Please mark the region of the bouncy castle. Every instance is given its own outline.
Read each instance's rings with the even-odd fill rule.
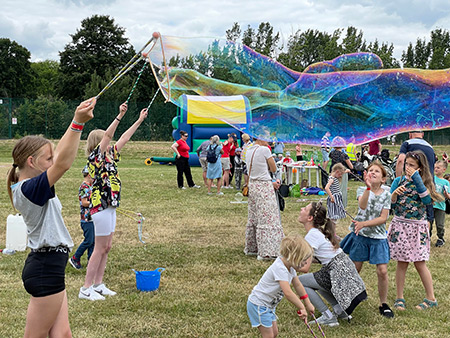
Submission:
[[[228,122],[241,130],[245,130],[251,121],[251,112],[249,102],[246,97],[241,95],[233,96],[213,96],[183,95],[182,100],[183,104],[178,110],[177,116],[172,121],[173,129],[172,136],[177,141],[180,137],[180,129],[185,131],[190,135],[186,142],[190,147],[189,162],[190,166],[200,166],[197,154],[195,151],[204,140],[209,140],[211,136],[218,135],[222,141],[227,140],[227,135],[233,132],[237,134],[239,140],[241,132],[228,124]],[[171,158],[151,157],[152,161],[161,162],[175,162],[175,156]]]

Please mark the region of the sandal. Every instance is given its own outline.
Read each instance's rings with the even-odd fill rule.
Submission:
[[[396,299],[394,303],[394,307],[396,310],[400,310],[402,311],[406,310],[406,304],[404,299],[403,298],[399,298],[397,299]]]
[[[437,307],[438,305],[437,299],[436,301],[432,301],[428,299],[425,298],[422,303],[416,306],[416,309],[421,310],[425,310],[430,308]]]

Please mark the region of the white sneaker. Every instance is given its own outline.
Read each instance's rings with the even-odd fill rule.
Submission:
[[[105,300],[105,297],[95,291],[94,292],[93,286],[90,286],[90,287],[83,291],[83,287],[80,288],[80,291],[78,296],[80,299],[84,299],[93,301],[100,300]]]
[[[117,293],[107,288],[104,283],[102,283],[95,287],[93,285],[93,290],[99,294],[103,296],[107,295],[109,296],[113,296],[117,294]]]
[[[189,188],[194,188],[198,189],[202,187],[198,185],[195,185]]]
[[[337,319],[334,315],[330,318],[329,318],[324,315],[320,316],[322,317],[317,318],[317,322],[318,324],[327,326],[332,327],[339,326],[339,323]],[[310,321],[308,324],[310,325],[315,324],[315,321]]]
[[[218,197],[219,196],[224,195],[224,193],[220,191],[221,192],[217,192]]]

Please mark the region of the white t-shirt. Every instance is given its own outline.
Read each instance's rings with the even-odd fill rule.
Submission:
[[[358,208],[358,212],[354,219],[357,221],[365,221],[372,220],[379,217],[384,208],[388,210],[391,208],[391,194],[383,189],[382,193],[375,195],[372,190],[370,192],[367,207],[365,210]],[[365,227],[360,230],[359,235],[370,238],[377,239],[386,239],[387,237],[385,223],[375,226]],[[364,186],[357,188],[357,199],[362,196],[367,188]],[[351,223],[349,230],[354,232],[354,223]]]
[[[332,244],[319,229],[313,228],[306,234],[305,239],[311,246],[314,250],[314,256],[319,260],[322,265],[326,265],[337,255],[342,252],[342,248],[335,249]]]
[[[258,283],[253,289],[249,297],[249,301],[255,305],[268,307],[274,309],[283,298],[284,294],[280,286],[280,281],[287,281],[290,285],[293,278],[297,278],[297,274],[294,268],[291,268],[289,272],[279,256],[275,261],[266,271]]]
[[[271,157],[271,152],[269,148],[265,146],[262,146],[254,144],[247,149],[246,160],[247,169],[250,174],[250,178],[253,179],[267,181],[271,181],[271,179],[267,162],[267,159]],[[251,172],[250,169],[250,163],[251,165]],[[252,157],[254,158],[252,162]],[[253,157],[254,152],[255,154]]]

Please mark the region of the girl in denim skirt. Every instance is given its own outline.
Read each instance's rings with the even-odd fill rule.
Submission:
[[[394,317],[394,314],[387,304],[388,286],[388,280],[387,267],[390,257],[385,224],[389,215],[391,201],[391,197],[390,193],[383,189],[382,184],[386,181],[387,173],[383,166],[377,161],[373,161],[364,174],[365,187],[357,188],[358,212],[349,228],[350,232],[342,241],[340,245],[344,252],[349,254],[350,258],[355,264],[357,271],[360,272],[362,268],[363,262],[367,261],[371,264],[376,265],[377,276],[378,280],[378,290],[380,302],[379,311],[382,316],[389,318]]]

